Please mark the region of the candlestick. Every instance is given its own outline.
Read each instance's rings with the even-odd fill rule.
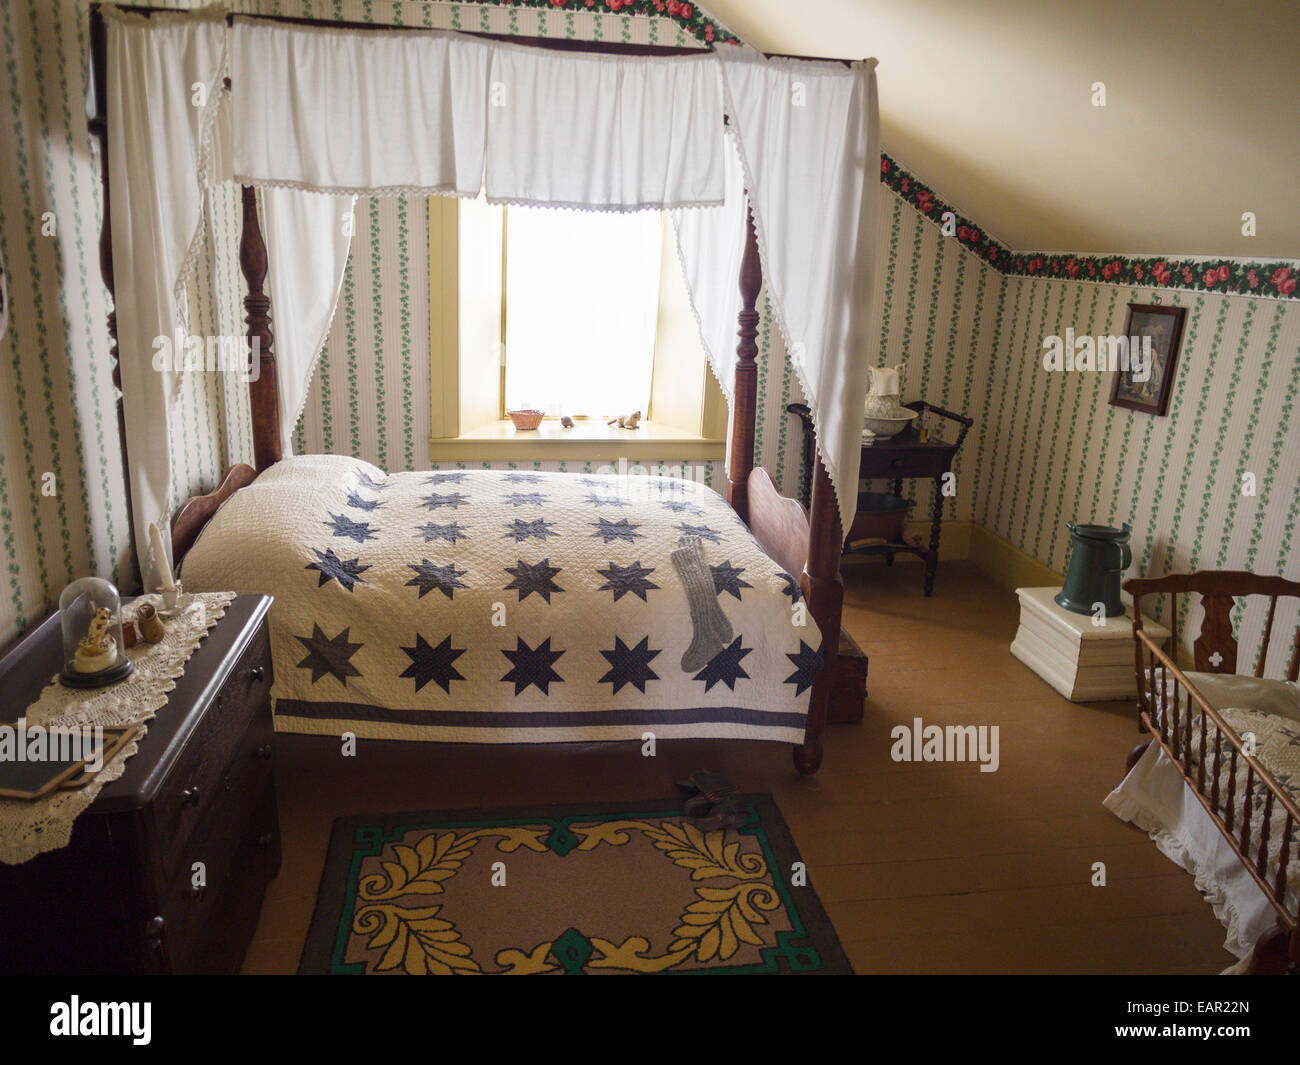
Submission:
[[[160,578],[160,586],[163,591],[170,592],[174,590],[175,586],[173,574],[164,547],[160,529],[156,523],[150,523],[150,539]]]

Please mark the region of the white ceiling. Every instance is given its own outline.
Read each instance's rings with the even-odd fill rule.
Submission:
[[[962,212],[1014,250],[1300,259],[1300,0],[797,0],[711,0],[706,9],[749,43],[765,51],[844,58],[877,56],[883,148]],[[1243,237],[1241,214],[1255,212],[1257,236]],[[1107,106],[1092,106],[1092,84],[1105,82]]]

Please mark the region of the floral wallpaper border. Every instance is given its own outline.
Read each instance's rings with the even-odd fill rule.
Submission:
[[[955,239],[1003,274],[1090,281],[1126,286],[1146,286],[1299,300],[1300,269],[1294,261],[1254,262],[1209,259],[1137,258],[1109,255],[1078,255],[1011,251],[934,194],[932,190],[885,152],[881,154],[881,181],[913,208],[939,225],[944,212],[952,210],[956,224]]]
[[[470,0],[474,3],[485,3],[495,6],[534,8],[569,12],[590,11],[599,14],[635,15],[668,19],[678,24],[686,33],[707,44],[723,41],[735,44],[740,43],[737,37],[704,13],[696,4],[679,0]]]

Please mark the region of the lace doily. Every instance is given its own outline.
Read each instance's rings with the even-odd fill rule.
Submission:
[[[167,619],[165,637],[157,644],[142,642],[127,651],[135,669],[127,679],[102,689],[72,689],[61,685],[55,676],[24,714],[28,726],[66,728],[142,725],[135,737],[82,788],[54,791],[35,802],[0,798],[0,862],[18,865],[42,853],[68,846],[75,819],[91,805],[104,786],[122,776],[127,759],[135,753],[148,728],[142,724],[150,720],[164,704],[201,639],[225,613],[236,593],[217,592],[192,595],[180,615]],[[150,601],[157,607],[161,605],[158,595],[145,595],[122,610],[126,622],[140,603]]]

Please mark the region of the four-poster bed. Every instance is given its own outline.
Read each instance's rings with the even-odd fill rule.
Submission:
[[[738,278],[739,310],[732,322],[736,337],[727,472],[726,501],[762,551],[781,571],[794,575],[800,591],[789,591],[791,608],[801,597],[816,629],[823,663],[811,685],[794,754],[795,766],[804,774],[816,772],[822,758],[821,735],[826,721],[828,700],[836,678],[836,652],[839,642],[842,602],[839,568],[842,508],[837,502],[836,486],[824,460],[815,461],[809,512],[798,503],[781,495],[767,470],[754,464],[757,376],[757,302],[763,280],[762,256],[772,251],[760,247],[760,226],[756,226],[753,198],[747,194],[743,245]],[[253,431],[254,466],[235,465],[214,492],[188,500],[171,517],[173,560],[178,564],[191,554],[202,533],[216,525],[219,511],[245,488],[266,489],[275,479],[287,479],[286,471],[296,460],[284,460],[285,418],[295,415],[282,404],[281,368],[277,364],[271,297],[266,288],[269,268],[274,269],[264,236],[257,189],[251,184],[242,185],[242,229],[239,248],[240,265],[248,290],[244,300],[248,335],[261,364],[249,384]],[[699,55],[697,50],[566,41],[536,41],[545,48],[597,53],[661,57]],[[92,40],[97,86],[102,85],[106,56],[103,15],[97,7],[92,10]],[[366,32],[375,28],[275,16],[252,21]],[[112,291],[112,237],[110,231],[110,212],[106,210],[103,237],[106,282]],[[864,207],[845,216],[857,222],[856,237],[870,231],[870,212]],[[109,132],[102,113],[91,125],[106,149]],[[348,476],[357,476],[364,485],[378,483],[368,470],[350,467]],[[813,370],[803,364],[802,344],[795,342],[796,364],[802,379]],[[870,134],[874,136],[874,96],[868,107],[855,97],[870,117]],[[728,538],[722,542],[734,552],[743,549],[739,540]],[[848,337],[837,335],[826,342],[843,348]],[[847,268],[851,275],[855,269],[850,241]],[[694,497],[687,505],[698,509],[708,501]],[[858,363],[865,361],[865,350],[854,353]],[[262,106],[272,110],[277,103],[263,99]],[[261,476],[274,468],[277,474],[269,480]],[[512,38],[511,49],[527,48]],[[450,601],[452,589],[439,587]],[[838,468],[842,476],[849,474],[842,462]],[[852,379],[846,387],[851,394],[855,387]],[[658,576],[672,573],[665,565]],[[394,479],[417,475],[393,474]],[[384,27],[387,31],[400,32],[396,27]],[[104,170],[107,194],[108,166]],[[732,567],[730,557],[721,566]],[[130,9],[147,15],[147,9]],[[521,605],[527,593],[520,591]],[[322,570],[320,584],[327,580]]]

